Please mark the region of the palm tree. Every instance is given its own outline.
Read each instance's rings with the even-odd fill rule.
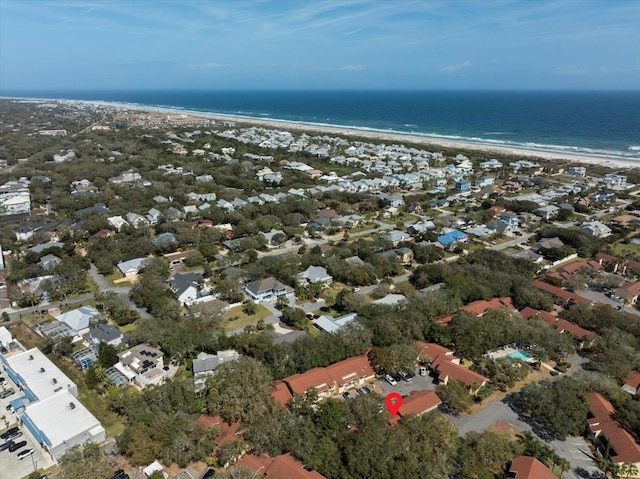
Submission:
[[[558,466],[560,467],[560,479],[564,478],[563,477],[564,472],[569,471],[571,468],[571,464],[568,460],[564,458],[560,458],[558,462]]]
[[[617,470],[615,471],[619,477],[636,477],[638,474],[638,467],[632,463],[626,462],[620,465],[617,465]]]

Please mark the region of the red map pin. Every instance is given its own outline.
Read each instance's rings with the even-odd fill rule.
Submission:
[[[385,401],[387,408],[393,417],[397,414],[402,404],[402,396],[397,392],[390,392],[386,397]]]

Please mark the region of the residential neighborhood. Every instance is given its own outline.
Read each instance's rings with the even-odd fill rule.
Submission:
[[[8,164],[0,170],[0,308],[0,405],[3,410],[1,463],[9,478],[64,473],[88,453],[108,478],[120,469],[130,477],[199,478],[246,469],[251,477],[422,477],[567,478],[640,477],[639,415],[640,380],[640,171],[535,158],[431,148],[427,145],[272,126],[81,103],[19,103],[4,99],[0,126],[20,147],[1,147]],[[23,439],[33,451],[34,463],[7,451]],[[396,413],[389,412],[384,401],[393,392],[403,399]],[[89,129],[76,135],[71,119]],[[54,128],[68,135],[41,134]],[[387,444],[405,448],[398,455]]]

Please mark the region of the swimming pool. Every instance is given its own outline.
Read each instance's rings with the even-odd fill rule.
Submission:
[[[507,357],[520,360],[526,362],[530,361],[532,358],[532,356],[525,352],[521,350],[517,350],[507,354]]]

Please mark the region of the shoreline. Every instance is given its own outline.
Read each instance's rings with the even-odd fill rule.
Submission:
[[[492,144],[464,139],[453,139],[413,132],[396,132],[365,127],[345,126],[281,119],[265,118],[192,110],[176,107],[152,106],[129,103],[93,100],[57,99],[17,97],[0,97],[0,99],[30,101],[51,101],[89,106],[99,106],[121,110],[186,115],[220,121],[231,121],[247,125],[321,134],[331,134],[376,139],[384,141],[412,143],[426,147],[438,147],[450,149],[471,150],[490,154],[512,155],[516,157],[549,161],[560,161],[564,163],[578,163],[626,170],[640,168],[640,159],[633,159],[612,155],[566,152],[530,146]]]

